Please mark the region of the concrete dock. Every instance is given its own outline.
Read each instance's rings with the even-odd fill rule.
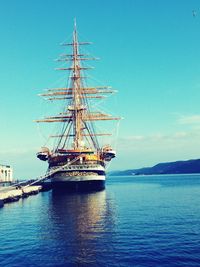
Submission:
[[[6,188],[0,191],[0,207],[3,207],[4,203],[8,203],[12,202],[17,201],[21,198],[28,197],[29,195],[33,195],[38,193],[42,190],[42,186],[38,185],[33,185],[35,186],[29,186],[12,188]]]

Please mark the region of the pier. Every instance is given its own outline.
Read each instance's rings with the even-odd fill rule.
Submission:
[[[0,194],[0,208],[4,206],[5,203],[9,203],[17,201],[21,198],[25,198],[31,195],[33,195],[38,194],[41,190],[42,192],[42,186],[40,185],[35,186],[21,187],[16,186],[15,188],[9,188],[11,187],[1,189]]]
[[[30,196],[31,195],[35,195],[39,193],[40,192],[47,191],[51,190],[51,183],[49,182],[44,182],[50,178],[46,175],[42,176],[35,180],[29,180],[20,182],[6,186],[0,187],[0,208],[2,208],[3,207],[5,203],[9,203],[17,201],[22,198],[26,198]]]

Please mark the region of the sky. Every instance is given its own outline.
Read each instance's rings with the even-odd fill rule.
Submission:
[[[87,51],[101,59],[93,64],[95,68],[91,75],[106,85],[110,85],[119,92],[113,98],[113,102],[109,99],[108,110],[122,117],[117,140],[117,158],[113,160],[109,170],[136,168],[155,165],[160,162],[165,162],[200,158],[200,0],[109,0],[79,0],[75,1],[63,0],[8,0],[0,0],[0,93],[0,163],[13,166],[15,179],[31,179],[46,172],[47,164],[36,159],[36,153],[45,142],[44,134],[34,120],[42,117],[47,109],[54,109],[45,104],[38,96],[45,88],[52,88],[62,79],[64,74],[54,70],[59,65],[54,61],[64,50],[59,44],[64,41],[69,41],[72,35],[74,17],[76,18],[79,38],[84,41],[92,41],[93,45],[87,47]]]

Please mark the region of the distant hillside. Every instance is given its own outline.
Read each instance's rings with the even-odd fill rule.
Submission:
[[[152,167],[149,167],[137,169],[132,169],[121,171],[114,171],[109,174],[112,175],[144,175],[163,174],[179,174],[200,173],[200,159],[194,159],[196,160],[180,161],[164,163],[160,163]]]

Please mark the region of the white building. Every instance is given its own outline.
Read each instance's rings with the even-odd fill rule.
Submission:
[[[0,182],[12,182],[13,180],[13,171],[11,167],[7,165],[0,165]]]

